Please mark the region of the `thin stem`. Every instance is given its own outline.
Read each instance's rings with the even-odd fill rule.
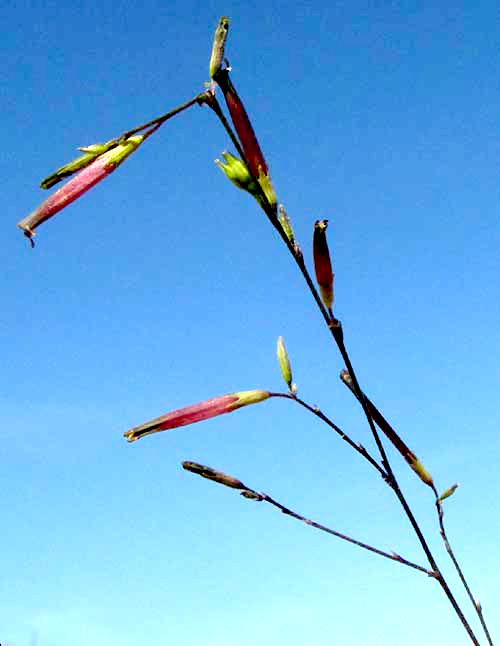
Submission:
[[[180,105],[166,113],[159,116],[143,124],[125,132],[117,139],[120,141],[126,139],[138,132],[139,132],[151,126],[156,126],[155,130],[161,125],[171,118],[195,104],[200,104],[204,102],[207,91],[199,94],[188,101]]]
[[[387,475],[385,472],[377,462],[361,444],[355,442],[339,427],[332,421],[319,409],[310,405],[298,397],[296,396],[289,395],[290,398],[295,401],[324,422],[330,427],[345,441],[356,451],[362,455],[380,474],[385,481],[387,479]]]
[[[459,564],[450,545],[444,526],[444,513],[439,495],[433,482],[428,483],[435,495],[435,504],[438,516],[440,529],[440,533],[446,549],[453,563],[461,581],[478,616],[482,627],[490,646],[494,646],[485,622],[481,607],[476,601],[471,591]],[[399,436],[387,420],[368,397],[363,392],[363,397],[374,421],[403,456],[412,468],[416,456],[407,446]],[[350,389],[355,394],[348,380],[341,373],[341,379]]]
[[[435,503],[439,521],[440,530],[440,534],[443,540],[446,549],[453,563],[461,581],[474,608],[477,614],[486,637],[490,646],[494,646],[483,615],[481,605],[477,602],[472,593],[466,579],[452,549],[447,536],[444,525],[444,512],[440,501],[436,492],[436,499]]]
[[[389,553],[341,533],[309,519],[291,510],[272,498],[266,494],[249,490],[262,500],[280,509],[283,513],[303,522],[308,525],[348,542],[354,544],[363,549],[408,566],[423,572],[429,576],[435,578],[435,572],[408,560],[395,553]]]

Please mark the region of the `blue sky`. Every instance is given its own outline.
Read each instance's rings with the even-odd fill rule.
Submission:
[[[203,423],[126,444],[123,431],[169,410],[227,392],[251,388],[283,389],[275,358],[276,337],[285,336],[301,397],[323,409],[358,442],[373,448],[361,414],[337,376],[343,365],[288,255],[253,200],[227,182],[212,161],[231,144],[209,110],[195,106],[163,127],[112,176],[40,228],[33,251],[14,225],[48,195],[37,187],[42,178],[75,155],[75,147],[109,139],[197,94],[207,79],[212,32],[221,14],[231,17],[227,57],[269,163],[278,197],[286,206],[310,268],[313,222],[327,217],[336,275],[336,315],[343,321],[346,343],[363,387],[431,471],[440,490],[459,480],[461,487],[446,507],[450,536],[495,636],[499,636],[498,403],[499,244],[498,209],[498,19],[496,3],[399,2],[270,2],[257,11],[250,3],[186,3],[15,3],[5,10],[2,159],[4,203],[0,241],[4,268],[0,281],[2,354],[0,393],[3,413],[0,482],[3,493],[0,592],[0,643],[4,646],[159,646],[298,645],[447,646],[470,643],[440,590],[423,575],[358,550],[180,469],[181,460],[194,460],[224,470],[310,518],[423,564],[424,560],[393,495],[358,456],[307,413],[286,400],[274,400]],[[445,571],[455,583],[439,541],[431,495],[392,452],[394,467]]]

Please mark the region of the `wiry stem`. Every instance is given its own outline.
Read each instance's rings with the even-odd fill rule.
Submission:
[[[185,460],[182,464],[183,468],[191,472],[228,487],[242,490],[241,495],[246,498],[256,501],[265,501],[277,508],[283,513],[303,522],[308,525],[376,554],[418,570],[433,578],[436,576],[435,572],[408,560],[396,553],[384,551],[309,519],[286,507],[263,492],[259,492],[249,487],[239,479],[205,465]]]
[[[324,422],[330,427],[346,442],[356,451],[359,453],[377,470],[384,480],[387,480],[387,475],[383,469],[361,444],[355,442],[339,427],[331,420],[318,408],[310,405],[298,397],[292,395],[288,395],[291,399],[295,401]]]
[[[420,528],[403,494],[395,477],[378,433],[365,401],[343,340],[342,324],[324,306],[305,265],[302,255],[297,253],[297,249],[288,238],[276,216],[276,207],[271,205],[262,190],[262,198],[261,205],[269,220],[280,236],[291,254],[304,278],[320,312],[332,335],[342,356],[353,383],[354,391],[358,397],[381,457],[383,467],[387,475],[386,481],[395,493],[420,543],[435,576],[469,636],[471,640],[476,646],[480,645],[447,583],[440,571]],[[215,112],[228,132],[231,130],[226,120],[221,118],[220,106]],[[243,154],[242,158],[249,166],[247,157]],[[236,139],[234,134],[230,136],[234,143]],[[237,146],[238,152],[242,154],[241,146]],[[258,177],[252,175],[258,186]]]
[[[436,508],[438,515],[440,530],[440,534],[443,540],[446,549],[470,600],[477,614],[486,637],[490,646],[494,646],[485,621],[480,603],[474,598],[466,579],[452,549],[444,527],[444,514],[442,505],[436,493]]]

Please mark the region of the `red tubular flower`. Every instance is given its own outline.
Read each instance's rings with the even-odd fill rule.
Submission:
[[[326,231],[328,224],[328,220],[317,220],[314,226],[313,245],[313,256],[316,276],[323,302],[329,310],[333,303],[333,280],[334,278],[326,236]]]
[[[271,392],[260,390],[251,390],[238,392],[217,397],[173,411],[131,429],[124,434],[128,442],[132,442],[146,435],[191,424],[224,414],[245,406],[263,401],[272,396]]]
[[[74,201],[117,168],[119,164],[137,148],[144,139],[146,135],[138,135],[130,138],[100,156],[96,160],[86,167],[50,196],[36,209],[28,216],[19,222],[17,226],[22,229],[25,235],[31,240],[35,234],[35,228]]]
[[[270,176],[267,164],[257,139],[253,128],[245,108],[236,90],[229,77],[229,72],[225,69],[221,69],[215,74],[214,78],[224,94],[225,100],[234,126],[245,155],[245,160],[253,177],[257,179],[271,205],[275,207],[277,200],[271,182]]]

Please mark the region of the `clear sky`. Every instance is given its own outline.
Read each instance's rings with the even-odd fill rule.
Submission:
[[[4,646],[234,646],[401,646],[456,646],[470,643],[438,586],[426,576],[352,547],[181,469],[181,460],[194,460],[226,471],[310,518],[423,564],[423,555],[393,495],[366,463],[314,418],[287,400],[273,400],[206,422],[127,444],[122,432],[169,410],[227,392],[253,388],[284,389],[275,359],[276,337],[285,336],[301,397],[323,409],[356,440],[373,449],[366,423],[337,375],[344,366],[290,258],[252,198],[232,186],[212,162],[231,142],[208,109],[196,106],[163,127],[110,178],[39,228],[34,251],[14,225],[48,195],[37,186],[42,178],[75,155],[75,147],[106,140],[196,95],[207,79],[212,34],[220,14],[231,18],[227,57],[269,163],[279,200],[285,204],[310,267],[313,221],[327,217],[336,275],[336,312],[362,386],[431,471],[440,490],[459,480],[460,488],[446,506],[450,536],[495,636],[500,639],[499,567],[499,355],[498,8],[494,2],[283,2],[272,0],[260,6],[241,2],[23,2],[4,8],[1,159],[3,183],[1,307],[1,494],[0,643]],[[456,583],[439,541],[432,496],[391,450],[394,467],[444,569]]]

